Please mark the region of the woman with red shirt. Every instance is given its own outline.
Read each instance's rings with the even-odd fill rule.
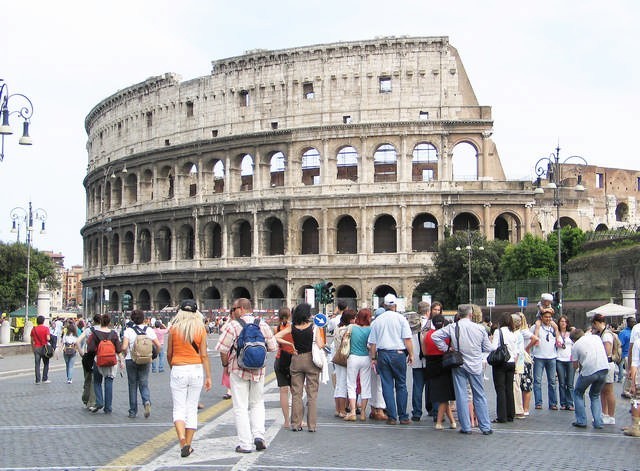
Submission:
[[[434,406],[438,403],[438,409],[435,427],[438,430],[442,430],[444,417],[445,413],[449,420],[451,429],[456,429],[457,425],[453,417],[449,404],[449,400],[455,400],[455,394],[453,384],[451,371],[442,368],[442,358],[443,352],[440,351],[432,340],[432,334],[437,330],[443,328],[445,321],[444,316],[440,315],[434,315],[431,320],[435,330],[429,330],[424,338],[424,348],[426,364],[425,371],[425,377],[430,380],[429,392],[430,400]],[[447,339],[447,345],[451,339]]]
[[[51,383],[48,378],[49,360],[44,354],[44,345],[50,342],[50,329],[44,325],[45,316],[39,315],[36,320],[36,326],[31,331],[31,343],[35,361],[35,384],[46,383]],[[41,377],[40,367],[41,359],[43,364],[42,376]]]

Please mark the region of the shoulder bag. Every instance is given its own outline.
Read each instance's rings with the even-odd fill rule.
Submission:
[[[332,362],[335,364],[346,367],[348,358],[350,354],[351,346],[351,342],[350,340],[353,326],[349,326],[344,333],[339,347],[332,358]]]
[[[44,357],[48,358],[52,358],[54,354],[54,350],[52,345],[51,344],[47,342],[42,348],[43,349],[42,354]]]
[[[316,333],[317,329],[314,325],[313,330],[312,353],[312,360],[315,366],[319,368],[323,368],[327,361],[326,356],[323,350],[317,345],[316,340]]]
[[[451,350],[451,342],[449,345],[448,350],[443,354],[442,359],[442,369],[448,370],[462,366],[464,362],[462,354],[457,350]],[[459,350],[459,326],[457,322],[455,327],[456,341],[456,345]]]
[[[487,358],[487,363],[495,367],[499,367],[503,366],[508,362],[510,358],[510,354],[507,346],[504,342],[502,331],[502,328],[499,329],[500,341],[499,346],[494,350],[490,352]]]

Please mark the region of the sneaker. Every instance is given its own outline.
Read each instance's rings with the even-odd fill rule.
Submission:
[[[610,416],[606,415],[603,414],[602,419],[602,423],[605,425],[615,425],[615,418]]]
[[[443,423],[439,423],[437,421],[434,427],[437,430],[443,430],[444,428],[442,424]]]
[[[242,447],[238,445],[235,450],[236,453],[240,453],[247,454],[253,452],[250,450],[248,450],[241,448]]]
[[[254,441],[255,446],[257,451],[262,451],[266,449],[267,448],[264,439],[260,438],[256,438]]]
[[[128,418],[133,419],[137,418],[136,417],[136,414],[129,413],[128,416]]]
[[[42,381],[42,383],[47,384],[51,383],[51,381],[47,379],[47,380]]]
[[[42,383],[39,381],[34,381],[34,384],[39,385]]]
[[[144,405],[144,417],[147,418],[150,416],[151,405],[149,401],[146,401]]]

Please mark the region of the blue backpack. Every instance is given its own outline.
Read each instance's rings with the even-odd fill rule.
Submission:
[[[242,330],[238,337],[236,342],[237,356],[238,363],[241,368],[249,370],[260,369],[265,366],[267,351],[265,338],[260,328],[260,318],[256,317],[252,323],[248,324],[243,319],[237,319],[242,327]]]

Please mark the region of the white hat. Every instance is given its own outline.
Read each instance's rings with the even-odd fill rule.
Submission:
[[[385,295],[383,302],[385,305],[389,306],[396,305],[397,301],[397,299],[395,295],[391,293]]]
[[[549,293],[543,293],[541,296],[541,300],[546,301],[553,301],[553,295]]]

